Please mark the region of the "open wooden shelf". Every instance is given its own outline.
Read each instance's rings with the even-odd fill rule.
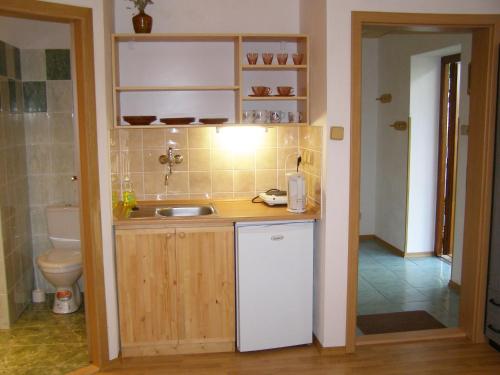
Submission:
[[[309,125],[306,123],[265,123],[261,124],[253,123],[225,123],[223,124],[192,124],[170,125],[159,124],[143,125],[132,125],[122,124],[117,126],[116,128],[123,129],[154,129],[177,128],[201,128],[214,127],[218,128],[231,127],[235,128],[236,127],[267,127],[283,126],[290,127],[306,127]]]
[[[130,92],[153,91],[234,91],[239,90],[239,86],[119,86],[114,89],[120,92]]]
[[[271,70],[269,71],[276,70],[303,70],[307,69],[307,65],[294,65],[290,64],[282,65],[272,64],[268,65],[264,64],[257,64],[255,65],[246,64],[242,65],[242,70]]]
[[[247,96],[242,98],[243,101],[288,101],[307,100],[307,96],[265,96],[253,97]]]

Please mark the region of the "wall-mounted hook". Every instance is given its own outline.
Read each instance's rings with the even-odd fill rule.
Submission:
[[[392,95],[390,93],[387,93],[383,94],[375,99],[378,101],[379,101],[384,104],[389,103],[392,101]]]
[[[392,124],[388,126],[395,128],[394,129],[399,131],[403,131],[407,130],[408,125],[407,122],[403,121],[396,121]]]

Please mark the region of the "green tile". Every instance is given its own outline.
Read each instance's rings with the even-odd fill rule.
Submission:
[[[6,47],[4,42],[2,41],[0,41],[0,76],[7,76],[6,59]]]
[[[46,82],[23,82],[24,102],[24,108],[25,112],[46,112],[47,110]]]
[[[18,111],[18,107],[16,91],[16,84],[15,80],[9,79],[8,83],[9,87],[10,108],[10,112],[14,113]]]
[[[71,80],[70,57],[70,51],[67,49],[46,49],[46,64],[47,80]]]
[[[21,62],[20,49],[15,47],[14,48],[14,55],[15,73],[15,78],[21,80]]]

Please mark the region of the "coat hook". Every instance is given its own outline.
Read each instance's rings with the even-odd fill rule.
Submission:
[[[390,103],[392,100],[392,95],[389,93],[385,93],[387,94],[383,94],[377,98],[375,99],[379,101],[384,104],[386,103]]]
[[[388,126],[395,128],[394,129],[399,131],[403,131],[407,130],[408,124],[407,126],[407,122],[403,121],[396,121],[392,124]]]

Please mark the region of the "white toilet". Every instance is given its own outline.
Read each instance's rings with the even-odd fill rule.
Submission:
[[[53,310],[54,313],[62,314],[71,313],[77,310],[81,303],[81,294],[78,286],[77,281],[82,274],[82,260],[80,248],[80,232],[79,207],[73,206],[49,206],[46,210],[49,237],[52,243],[53,247],[37,257],[37,264],[43,275],[56,289]]]

